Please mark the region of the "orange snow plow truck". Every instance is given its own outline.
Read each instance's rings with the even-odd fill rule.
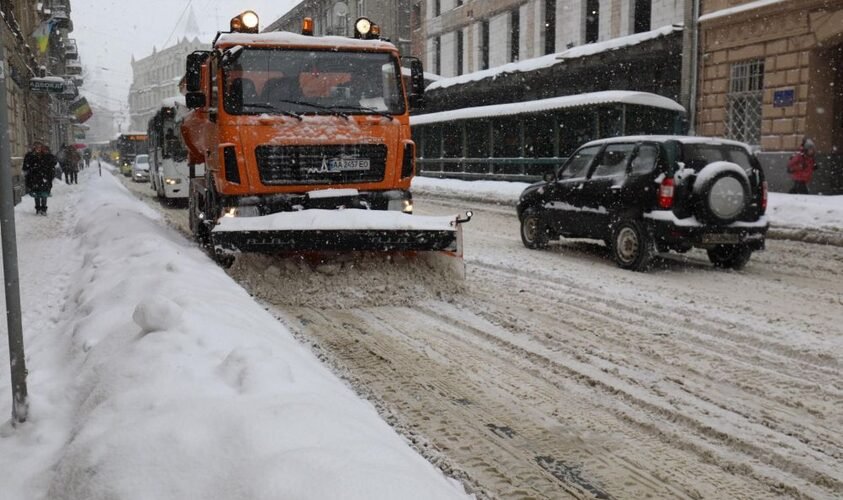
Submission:
[[[331,36],[315,37],[309,17],[304,20],[302,33],[276,32],[258,33],[258,17],[250,10],[231,20],[231,31],[217,34],[210,51],[197,51],[188,56],[183,89],[189,111],[180,127],[190,154],[189,165],[205,163],[204,175],[196,178],[191,167],[189,207],[191,231],[215,255],[240,251],[274,253],[369,251],[380,252],[436,252],[461,257],[461,225],[472,216],[434,217],[412,215],[413,202],[409,187],[414,174],[415,146],[410,136],[409,109],[423,103],[424,84],[421,63],[412,59],[409,83],[402,76],[402,66],[397,47],[379,37],[376,25],[363,17],[355,23],[355,38]]]

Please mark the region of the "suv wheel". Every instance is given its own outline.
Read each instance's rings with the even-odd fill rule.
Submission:
[[[614,258],[620,268],[638,271],[643,271],[648,268],[655,253],[654,243],[653,239],[640,221],[633,219],[622,219],[614,226],[611,246]]]
[[[739,166],[735,165],[734,169],[721,171],[710,178],[699,186],[694,185],[694,189],[699,196],[697,217],[702,221],[718,224],[729,224],[737,220],[744,211],[751,197],[748,181]],[[705,169],[698,174],[703,176]],[[716,167],[713,163],[710,167]]]
[[[739,270],[745,267],[749,260],[753,251],[745,245],[717,245],[707,251],[709,259],[715,267]]]
[[[546,248],[548,244],[549,238],[547,227],[541,215],[541,212],[535,209],[528,209],[523,214],[521,218],[521,238],[524,245],[530,249],[539,249]]]

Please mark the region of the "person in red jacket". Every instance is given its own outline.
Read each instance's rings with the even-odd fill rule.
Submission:
[[[790,158],[787,168],[790,175],[794,183],[789,193],[792,194],[809,194],[807,185],[811,182],[812,177],[817,167],[816,162],[816,148],[814,142],[810,138],[804,137],[799,151]]]

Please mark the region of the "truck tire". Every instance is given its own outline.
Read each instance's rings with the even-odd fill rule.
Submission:
[[[548,229],[540,210],[531,208],[524,211],[521,217],[521,228],[520,230],[522,242],[526,248],[533,249],[542,249],[548,247],[549,238]]]
[[[707,250],[709,259],[714,266],[719,268],[739,270],[744,268],[750,259],[753,252],[750,248],[745,245],[719,245]]]
[[[615,261],[620,268],[635,271],[646,271],[649,267],[655,252],[654,240],[640,220],[632,218],[623,218],[614,224],[612,234],[611,249]]]

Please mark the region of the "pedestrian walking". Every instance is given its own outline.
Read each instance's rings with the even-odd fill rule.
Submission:
[[[81,157],[76,149],[71,145],[62,145],[62,151],[60,159],[65,177],[65,182],[68,184],[78,184],[78,180],[79,162],[81,161]]]
[[[30,152],[25,155],[22,169],[25,176],[25,186],[28,192],[35,199],[35,208],[38,215],[47,215],[47,199],[50,195],[56,167],[57,159],[50,151],[46,144],[41,141],[35,141]]]
[[[811,181],[814,173],[817,169],[816,156],[816,146],[812,139],[805,137],[802,142],[800,149],[790,159],[788,163],[787,169],[793,181],[793,186],[789,192],[791,194],[809,194],[808,185]]]
[[[90,149],[86,149],[84,152],[83,156],[84,160],[84,167],[86,168],[90,166],[90,162],[92,158],[92,153]]]

